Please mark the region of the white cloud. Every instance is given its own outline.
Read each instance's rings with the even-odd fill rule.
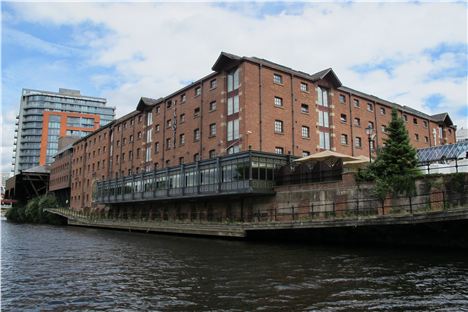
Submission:
[[[467,117],[455,114],[467,103],[466,77],[462,79],[447,78],[428,81],[428,77],[439,69],[456,64],[455,56],[449,53],[440,59],[433,61],[424,51],[444,43],[467,43],[467,9],[464,3],[445,3],[325,4],[321,3],[305,4],[301,15],[297,10],[293,14],[264,15],[259,19],[253,10],[260,8],[266,9],[264,5],[236,4],[223,7],[200,3],[97,3],[39,3],[35,4],[15,4],[17,18],[33,23],[75,26],[73,41],[89,49],[88,65],[113,68],[113,72],[109,74],[97,74],[90,78],[98,85],[103,87],[101,96],[108,97],[110,105],[115,105],[120,116],[134,109],[140,96],[158,97],[169,94],[182,86],[181,81],[193,81],[209,73],[212,65],[222,50],[241,55],[261,57],[293,68],[312,73],[332,66],[344,85],[422,110],[428,113],[437,113],[441,109],[447,109],[458,123]],[[366,74],[358,74],[352,70],[353,66],[368,63],[378,63],[388,59],[401,60],[391,76],[381,71],[373,71]],[[447,100],[435,112],[424,106],[424,99],[435,93],[442,93]]]

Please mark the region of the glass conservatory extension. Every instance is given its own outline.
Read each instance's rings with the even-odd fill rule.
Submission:
[[[141,173],[120,178],[101,181],[96,182],[93,196],[96,203],[105,203],[103,204],[163,200],[183,198],[210,197],[223,195],[248,194],[274,194],[273,189],[275,178],[280,167],[288,164],[288,156],[252,151],[248,151],[231,155],[184,165]]]

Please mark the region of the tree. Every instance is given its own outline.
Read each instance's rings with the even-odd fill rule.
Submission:
[[[421,175],[417,167],[418,163],[416,150],[410,143],[409,136],[403,120],[399,117],[395,108],[392,108],[392,119],[386,129],[388,135],[384,142],[384,147],[380,150],[374,163],[368,167],[368,172],[365,174],[376,182],[376,192],[379,197],[384,198],[389,192],[394,195],[403,193],[409,196],[415,193],[415,178]]]

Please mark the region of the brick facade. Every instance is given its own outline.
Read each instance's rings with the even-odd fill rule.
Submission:
[[[93,205],[92,198],[94,181],[124,176],[156,168],[165,168],[225,154],[232,150],[247,150],[250,145],[253,150],[288,153],[299,156],[320,151],[327,146],[332,150],[351,155],[368,155],[368,137],[365,130],[371,122],[375,133],[374,144],[381,146],[386,136],[382,128],[390,122],[392,106],[396,106],[400,114],[407,116],[407,126],[412,144],[418,148],[455,143],[455,127],[446,121],[448,116],[435,118],[417,111],[344,87],[330,68],[311,76],[258,58],[244,58],[222,53],[213,67],[213,73],[166,97],[157,100],[142,98],[135,111],[97,130],[92,134],[75,143],[73,150],[71,190],[71,208],[76,209],[100,208]],[[238,99],[239,107],[238,112],[230,112],[227,107]],[[239,136],[232,135],[237,124]]]

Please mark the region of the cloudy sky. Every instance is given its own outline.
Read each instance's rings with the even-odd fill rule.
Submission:
[[[331,66],[344,85],[429,113],[449,112],[456,124],[467,128],[468,110],[467,103],[467,6],[463,3],[304,3],[243,2],[211,3],[24,3],[2,2],[2,135],[1,172],[10,172],[15,117],[18,112],[21,88],[29,88],[57,91],[59,87],[82,90],[82,94],[107,98],[109,105],[117,107],[117,118],[133,110],[141,96],[157,98],[166,95],[207,74],[220,52],[224,51],[243,56],[258,56],[311,74]]]

